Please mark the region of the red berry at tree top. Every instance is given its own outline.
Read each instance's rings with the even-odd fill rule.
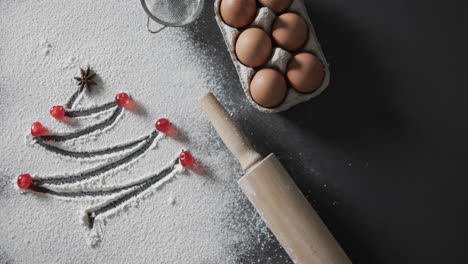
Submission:
[[[183,151],[179,156],[179,158],[180,162],[183,167],[187,167],[193,165],[194,161],[193,157],[189,151]]]
[[[116,104],[122,107],[125,107],[129,105],[130,103],[130,98],[128,94],[126,93],[120,93],[116,95],[115,100]]]
[[[59,120],[63,120],[65,117],[65,108],[62,106],[54,106],[50,109],[50,113],[55,119]]]
[[[40,122],[36,122],[32,124],[31,129],[31,135],[34,137],[38,137],[46,135],[47,131],[47,130]]]
[[[30,174],[23,174],[19,176],[18,177],[17,183],[19,188],[24,189],[28,189],[31,185],[32,187],[33,182],[32,178]]]
[[[171,128],[172,126],[169,120],[165,118],[164,118],[157,120],[157,121],[155,125],[156,129],[161,132],[166,134],[171,131]]]

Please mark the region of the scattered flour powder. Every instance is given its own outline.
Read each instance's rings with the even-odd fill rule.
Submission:
[[[0,121],[2,125],[0,177],[0,263],[288,263],[287,258],[275,243],[273,238],[237,186],[236,180],[241,173],[240,167],[223,145],[203,115],[196,100],[209,90],[217,94],[233,113],[232,101],[222,96],[225,83],[237,81],[220,33],[214,22],[212,3],[207,3],[201,18],[194,24],[184,28],[166,29],[155,35],[150,34],[144,29],[146,17],[138,1],[58,1],[0,1]],[[58,122],[48,114],[50,106],[64,104],[77,87],[72,77],[79,75],[79,68],[89,65],[98,74],[93,92],[85,92],[79,103],[84,108],[110,102],[118,92],[128,92],[140,107],[137,111],[124,113],[110,130],[67,146],[73,149],[84,150],[104,148],[135,140],[154,130],[154,122],[161,117],[169,118],[180,132],[179,137],[159,140],[156,147],[131,164],[100,181],[99,186],[106,187],[126,183],[157,171],[165,166],[181,148],[188,149],[200,164],[199,168],[172,175],[171,179],[99,223],[100,243],[93,248],[88,245],[84,228],[80,223],[80,214],[90,205],[83,198],[67,201],[52,198],[48,195],[22,194],[14,187],[15,176],[24,173],[39,175],[74,174],[104,164],[108,159],[89,161],[66,158],[29,144],[26,136],[32,123],[40,120],[52,133],[74,131],[105,118],[105,114],[75,123]]]

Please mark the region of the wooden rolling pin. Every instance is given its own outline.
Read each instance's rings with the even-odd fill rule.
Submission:
[[[332,264],[352,263],[348,257],[329,231],[318,215],[305,198],[288,173],[281,164],[274,154],[270,154],[264,159],[255,151],[244,134],[239,128],[229,114],[212,94],[209,93],[200,99],[200,103],[209,120],[228,148],[239,161],[244,171],[246,171],[245,175],[238,180],[240,187],[290,257],[294,263],[307,264]]]

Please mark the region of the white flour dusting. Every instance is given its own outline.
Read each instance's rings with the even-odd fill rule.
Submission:
[[[0,174],[0,259],[18,263],[244,263],[268,253],[271,261],[258,259],[262,263],[287,263],[282,252],[276,252],[271,235],[240,191],[235,181],[241,173],[240,167],[228,152],[203,115],[196,100],[209,89],[218,93],[223,90],[220,80],[238,81],[237,76],[226,75],[216,56],[221,51],[211,50],[212,57],[193,39],[204,35],[196,26],[190,28],[166,29],[155,35],[149,34],[144,28],[146,17],[138,1],[61,1],[57,0],[35,1],[0,1],[0,124],[2,124]],[[20,195],[11,182],[21,173],[37,173],[51,175],[87,170],[98,165],[65,158],[25,143],[25,137],[34,121],[39,121],[52,131],[75,131],[77,126],[86,126],[86,120],[78,124],[55,121],[49,114],[50,106],[63,104],[77,87],[73,77],[79,75],[79,67],[91,66],[98,75],[95,79],[98,83],[91,93],[86,92],[78,103],[85,108],[103,104],[120,92],[128,92],[141,108],[137,111],[124,114],[112,128],[89,140],[77,141],[71,146],[80,149],[98,149],[121,144],[145,135],[154,129],[154,121],[163,117],[170,119],[180,132],[180,137],[160,140],[156,149],[149,151],[134,164],[116,172],[100,184],[113,186],[141,178],[165,166],[181,148],[187,148],[201,165],[197,170],[174,175],[175,180],[160,186],[148,197],[130,207],[118,211],[119,217],[108,217],[105,226],[97,225],[101,233],[101,243],[95,248],[87,246],[78,217],[88,205],[73,201],[67,202],[47,196],[30,194]],[[91,124],[106,116],[97,116],[89,121]],[[223,101],[228,108],[233,109],[231,101]]]

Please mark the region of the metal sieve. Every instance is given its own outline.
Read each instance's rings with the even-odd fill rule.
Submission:
[[[142,6],[148,16],[147,25],[147,30],[152,33],[157,33],[166,27],[178,27],[186,25],[194,21],[200,14],[203,8],[204,4],[204,0],[140,0]],[[163,26],[158,29],[154,30],[150,29],[150,18],[159,24]]]

